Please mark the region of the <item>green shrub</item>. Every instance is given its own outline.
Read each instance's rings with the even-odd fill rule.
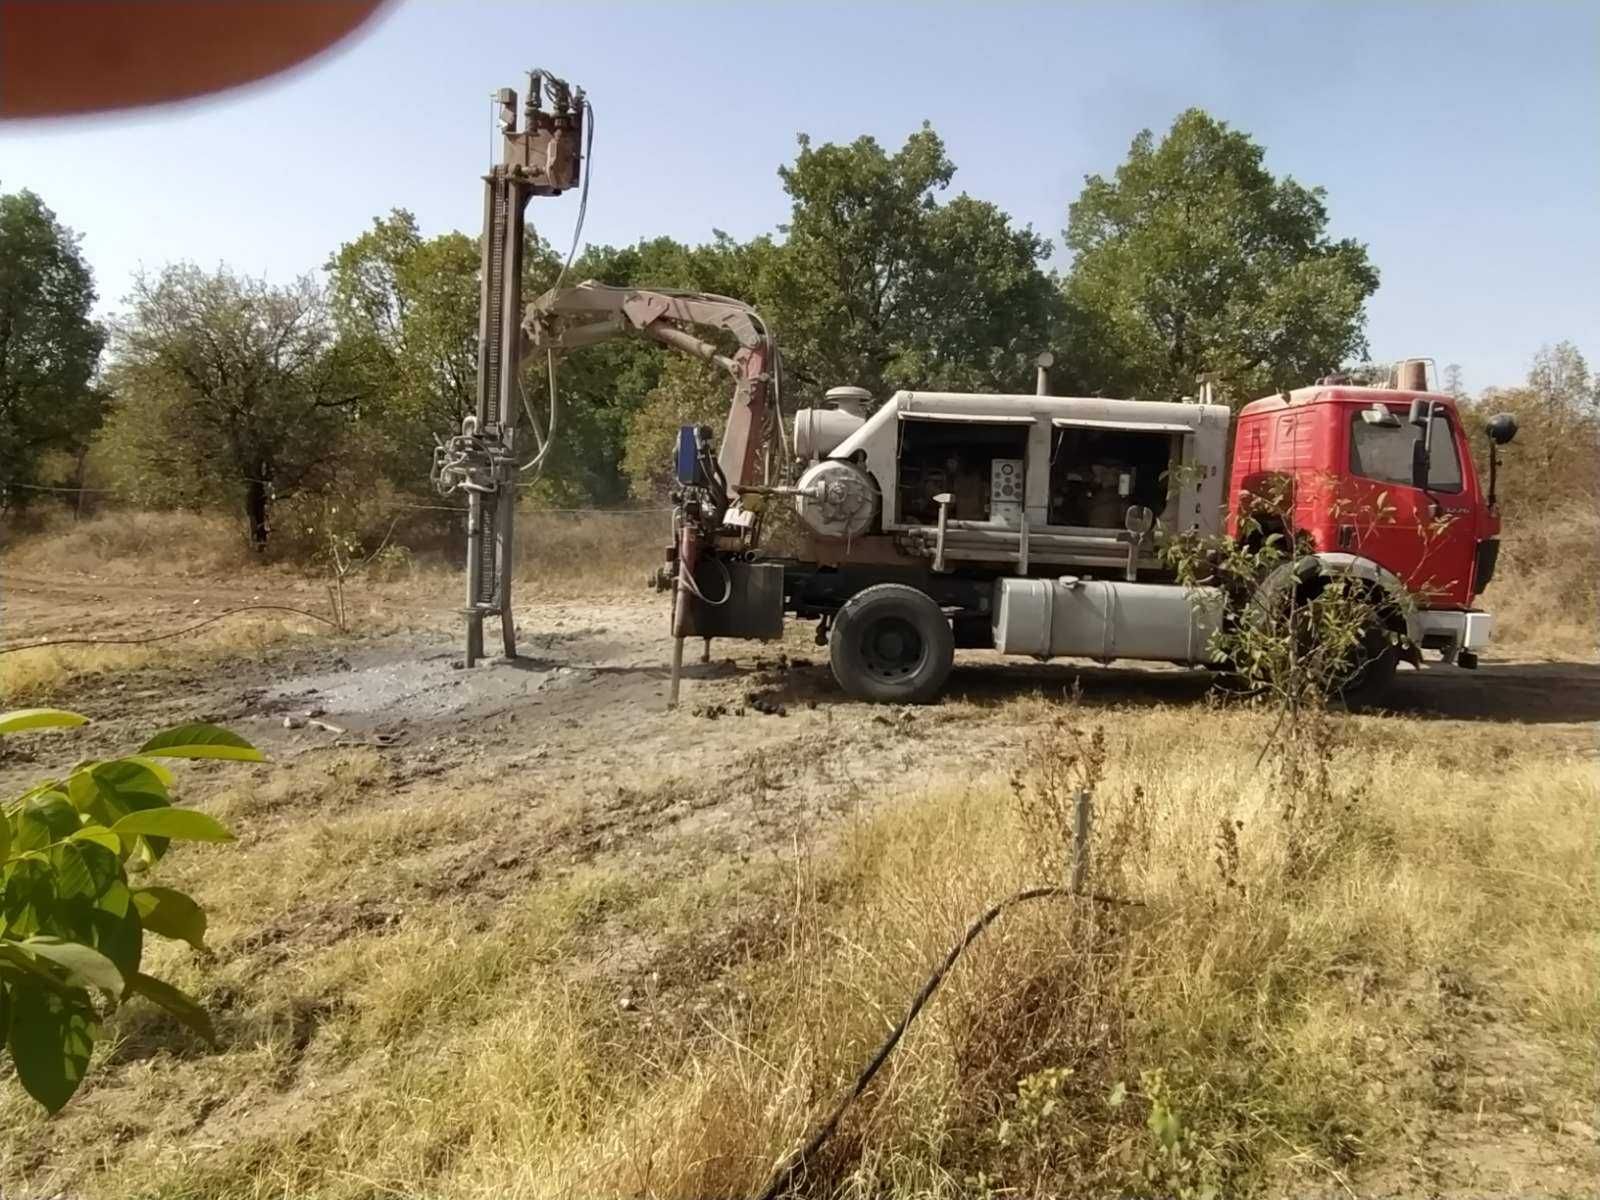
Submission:
[[[233,836],[210,815],[173,806],[169,793],[174,778],[160,758],[216,758],[260,762],[260,753],[236,735],[207,724],[190,724],[155,735],[134,756],[78,764],[66,778],[42,782],[6,804],[0,822],[0,1031],[22,1087],[52,1113],[60,1109],[79,1088],[100,1030],[99,1017],[133,994],[152,1000],[209,1042],[215,1038],[208,1015],[189,995],[140,971],[144,935],[149,932],[203,948],[206,914],[187,894],[141,881],[174,840],[229,841]],[[0,736],[37,728],[83,724],[84,717],[58,709],[29,709],[0,714]]]

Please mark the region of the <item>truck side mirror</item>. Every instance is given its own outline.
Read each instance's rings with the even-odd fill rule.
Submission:
[[[1430,453],[1424,433],[1419,432],[1412,445],[1411,483],[1413,487],[1425,490],[1428,484],[1430,468]]]
[[[1497,485],[1499,462],[1498,452],[1500,447],[1512,441],[1518,431],[1518,424],[1514,415],[1509,413],[1501,413],[1491,417],[1486,426],[1486,432],[1490,442],[1489,477],[1487,503],[1491,509],[1497,506]]]
[[[1431,431],[1434,402],[1415,397],[1411,403],[1408,416],[1409,423],[1418,429],[1412,451],[1412,486],[1423,490],[1427,489],[1430,466]]]
[[[1519,427],[1515,416],[1510,413],[1501,413],[1491,417],[1486,426],[1487,437],[1496,445],[1504,445],[1510,443],[1516,435]]]

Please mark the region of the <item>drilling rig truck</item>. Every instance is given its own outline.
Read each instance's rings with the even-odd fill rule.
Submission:
[[[686,639],[780,637],[786,617],[815,621],[841,688],[870,702],[926,702],[942,692],[958,648],[990,648],[1006,655],[1217,665],[1215,634],[1231,616],[1222,588],[1180,583],[1165,551],[1175,535],[1284,536],[1295,551],[1256,585],[1261,595],[1314,592],[1336,578],[1367,592],[1373,602],[1347,691],[1378,697],[1403,658],[1420,665],[1424,651],[1469,670],[1491,638],[1493,617],[1475,603],[1494,574],[1500,525],[1495,496],[1498,450],[1517,430],[1508,414],[1489,421],[1489,483],[1481,490],[1467,433],[1452,397],[1427,389],[1425,360],[1402,361],[1384,386],[1358,386],[1337,375],[1232,410],[1206,400],[1151,401],[1048,395],[1045,355],[1033,395],[901,391],[882,399],[850,385],[831,389],[824,403],[784,416],[780,354],[772,332],[753,308],[727,296],[585,284],[551,289],[522,310],[519,291],[523,208],[529,195],[554,194],[577,183],[586,104],[581,92],[536,72],[519,132],[514,93],[501,92],[506,152],[487,177],[478,411],[435,454],[439,487],[469,495],[467,664],[482,654],[482,620],[500,616],[507,656],[516,654],[509,579],[516,490],[527,435],[538,461],[554,432],[558,357],[615,336],[638,336],[721,365],[735,385],[720,443],[706,426],[682,428],[676,449],[672,543],[653,579],[672,597],[674,703]],[[515,402],[519,364],[542,354],[550,375],[551,415],[543,427]],[[778,505],[792,505],[801,534],[798,552],[774,555],[763,546],[762,529]],[[1266,494],[1281,500],[1265,513],[1251,507]]]

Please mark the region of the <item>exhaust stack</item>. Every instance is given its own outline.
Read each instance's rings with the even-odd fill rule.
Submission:
[[[1422,358],[1408,358],[1398,362],[1393,369],[1390,386],[1398,390],[1417,391],[1428,391],[1427,370],[1430,360]]]

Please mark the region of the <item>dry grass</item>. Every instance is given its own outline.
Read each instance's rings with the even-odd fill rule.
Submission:
[[[1524,1190],[1559,1164],[1581,1192],[1597,1173],[1559,1129],[1592,1116],[1600,981],[1599,796],[1592,757],[1526,727],[1346,717],[1341,737],[1293,787],[1258,751],[1272,721],[1239,706],[1085,710],[1032,700],[1004,700],[993,716],[1038,730],[1013,790],[930,777],[913,799],[775,854],[716,858],[697,843],[598,852],[581,836],[586,797],[542,791],[536,777],[457,765],[441,777],[407,778],[374,751],[342,751],[283,767],[194,772],[192,793],[241,832],[238,846],[182,849],[162,870],[211,910],[215,961],[161,944],[150,969],[194,989],[219,1016],[223,1048],[204,1052],[144,1006],[124,1010],[82,1096],[47,1123],[7,1084],[0,1089],[0,1176],[26,1195],[277,1198],[749,1195],[849,1082],[965,921],[1002,894],[1065,874],[1064,800],[1088,773],[1099,805],[1095,885],[1144,900],[1146,907],[1112,914],[1045,902],[1014,912],[963,961],[806,1181],[812,1195],[1193,1195],[1356,1186],[1375,1178],[1399,1192],[1442,1191],[1435,1162],[1513,1143],[1528,1153],[1484,1162],[1483,1189]],[[1512,533],[1489,602],[1514,653],[1587,654],[1592,648],[1595,513]],[[664,515],[525,515],[521,525],[521,589],[585,595],[635,586],[667,536]],[[160,646],[0,656],[0,695],[31,698],[83,674],[132,670],[166,655]],[[14,547],[6,561],[48,571],[88,553],[131,566],[150,551],[136,521],[66,534],[101,544]],[[637,808],[692,791],[707,803],[751,804],[752,778],[710,780],[670,763],[627,780]],[[185,653],[230,654],[308,632],[291,618],[228,623],[185,644]],[[390,588],[440,584],[444,570],[423,556],[402,563]]]
[[[1593,658],[1600,640],[1600,511],[1591,503],[1575,501],[1526,522],[1507,526],[1502,538],[1502,552],[1497,577],[1483,598],[1483,604],[1497,615],[1496,644],[1517,652],[1550,656]]]
[[[0,655],[0,704],[21,704],[47,698],[86,678],[117,675],[155,664],[170,664],[178,660],[200,664],[260,653],[271,647],[326,636],[329,627],[301,616],[245,614],[230,618],[173,642],[138,645],[72,645],[23,649]]]
[[[365,750],[238,776],[207,801],[242,831],[239,846],[186,850],[168,863],[213,913],[215,964],[162,945],[155,969],[197,989],[222,1016],[224,1049],[204,1055],[138,1007],[112,1023],[121,1041],[63,1117],[47,1125],[8,1089],[0,1103],[0,1175],[38,1191],[148,1197],[747,1195],[848,1083],[935,960],[976,910],[1021,885],[1062,874],[1064,800],[1088,770],[1098,803],[1095,884],[1148,905],[1114,914],[1043,902],[1009,916],[960,965],[808,1180],[810,1195],[1239,1194],[1263,1185],[1320,1187],[1427,1158],[1416,1140],[1499,1130],[1532,1103],[1540,1131],[1586,1117],[1596,1062],[1599,804],[1592,762],[1527,733],[1494,727],[1466,734],[1417,720],[1343,718],[1344,740],[1290,803],[1282,774],[1254,761],[1269,722],[1240,708],[1117,710],[1096,769],[1090,713],[1022,699],[1002,714],[1038,728],[1013,794],[931,779],[918,799],[779,855],[703,863],[691,850],[573,862],[561,848],[561,810],[540,807],[531,781],[407,783]],[[545,838],[522,885],[489,891],[470,869],[536,829]],[[1470,1065],[1475,1043],[1514,1049],[1515,1065],[1496,1075]]]
[[[185,577],[230,575],[252,564],[252,554],[239,522],[218,515],[172,512],[109,511],[76,523],[67,514],[53,513],[26,530],[14,531],[1,543],[7,566],[18,571],[121,574],[146,573]]]
[[[665,512],[564,514],[525,510],[518,515],[516,573],[518,581],[543,593],[586,595],[614,590],[636,591],[645,588],[647,573],[659,563],[671,539],[671,517]]]
[[[237,521],[224,516],[173,512],[109,511],[75,523],[67,514],[52,513],[0,531],[0,544],[6,566],[22,572],[194,578],[297,573],[320,579],[325,573],[315,558],[323,543],[315,538],[282,536],[265,560],[251,551]],[[541,590],[589,592],[639,588],[671,539],[670,514],[659,511],[555,512],[525,507],[518,515],[516,579]],[[360,581],[393,582],[460,570],[460,531],[448,516],[428,515],[413,524],[376,522],[363,540],[367,550],[377,550],[388,533],[388,550],[357,576]]]

